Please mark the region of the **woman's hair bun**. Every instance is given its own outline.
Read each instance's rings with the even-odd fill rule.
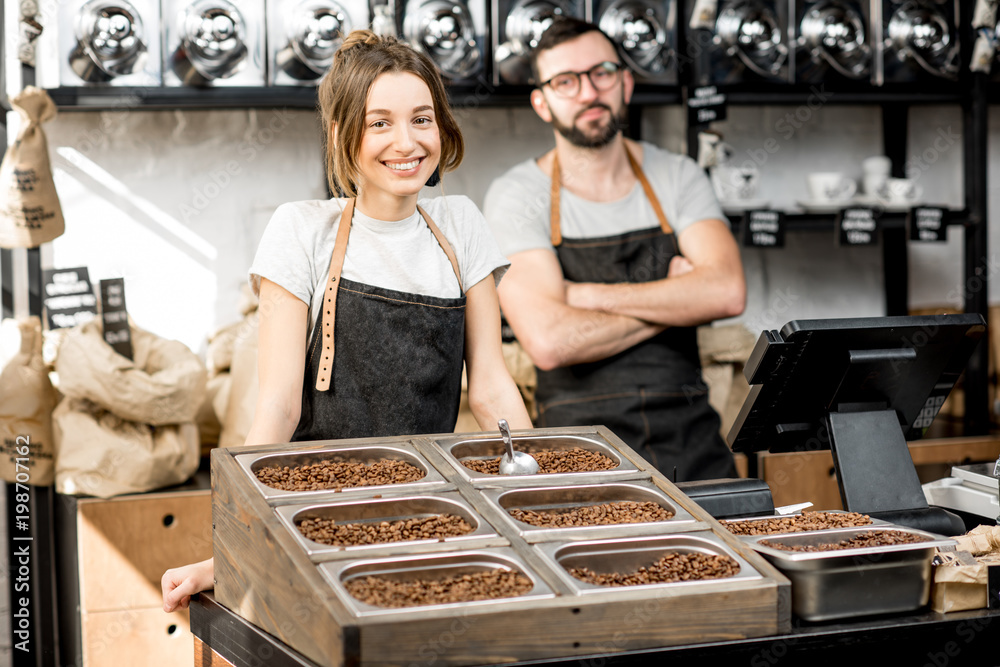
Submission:
[[[384,41],[385,38],[379,36],[370,30],[364,29],[358,29],[351,32],[345,37],[336,54],[337,59],[342,59],[350,56],[354,52],[365,47],[375,46]]]

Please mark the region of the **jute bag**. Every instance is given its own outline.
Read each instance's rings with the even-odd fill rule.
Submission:
[[[54,472],[53,459],[52,411],[57,401],[57,394],[50,381],[47,368],[42,360],[42,342],[41,323],[37,316],[18,321],[21,338],[20,352],[11,359],[0,374],[0,477],[9,482],[45,486],[52,485]]]
[[[206,371],[200,359],[182,343],[163,339],[131,325],[134,361],[117,354],[103,339],[99,322],[95,320],[70,330],[62,344],[55,362],[61,392],[66,396],[52,415],[56,447],[56,491],[67,494],[85,494],[103,497],[147,491],[184,482],[197,470],[200,457],[198,430],[194,422],[206,392]]]
[[[0,248],[30,248],[55,239],[64,232],[64,218],[53,180],[47,143],[41,124],[56,117],[56,106],[44,90],[29,86],[9,101],[21,116],[21,124],[16,141],[7,151],[0,166]]]

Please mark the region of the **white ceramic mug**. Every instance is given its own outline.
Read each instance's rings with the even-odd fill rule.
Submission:
[[[890,203],[899,204],[913,204],[919,202],[923,194],[923,188],[912,179],[902,178],[891,178],[887,180],[885,188],[888,199]]]
[[[759,171],[754,167],[719,165],[712,169],[711,175],[714,190],[718,199],[723,202],[738,202],[753,199],[757,196],[759,184]]]
[[[865,175],[881,175],[887,177],[891,174],[892,161],[889,157],[880,155],[867,158],[862,162],[862,168]]]
[[[856,182],[839,172],[815,172],[807,175],[807,185],[810,198],[814,201],[830,202],[847,200],[856,193]]]
[[[863,189],[866,195],[881,198],[888,198],[887,183],[889,179],[888,174],[871,173],[865,173],[862,180]]]

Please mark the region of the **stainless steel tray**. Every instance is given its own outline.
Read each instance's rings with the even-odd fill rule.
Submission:
[[[680,507],[662,491],[652,484],[643,480],[601,484],[511,488],[487,488],[482,490],[482,495],[494,505],[505,524],[530,543],[538,541],[604,537],[671,532],[690,530],[696,526],[706,527]],[[597,525],[573,527],[539,527],[517,520],[508,511],[514,509],[548,511],[574,508],[617,501],[652,502],[675,514],[670,520],[654,522]]]
[[[923,531],[897,526],[860,527],[757,537],[749,543],[792,581],[793,613],[808,621],[820,621],[840,618],[915,610],[928,603],[931,580],[931,560],[939,547],[954,547],[955,541]],[[764,540],[786,545],[815,545],[839,542],[871,531],[898,531],[923,536],[927,541],[918,543],[818,552],[800,552],[786,551],[759,544]]]
[[[552,598],[556,595],[537,573],[533,572],[513,549],[502,547],[436,554],[321,563],[318,568],[350,610],[359,617],[389,615],[407,615],[420,616],[431,610],[453,610],[460,615],[460,611],[470,606],[500,606],[513,601]],[[517,597],[399,608],[382,608],[366,604],[350,595],[343,583],[358,577],[374,576],[387,577],[400,580],[432,578],[487,571],[499,569],[519,572],[532,580],[533,588],[529,593]]]
[[[731,518],[733,519],[719,520],[725,530],[727,523],[761,522],[769,519],[786,518],[801,516],[802,512],[788,515],[777,515]],[[815,531],[788,531],[781,533],[771,533],[767,535],[733,535],[737,538],[746,541],[754,541],[758,538],[766,538],[781,535],[786,535],[799,534],[805,532],[813,532],[826,533],[833,530],[840,530],[840,527],[835,528],[823,529]],[[863,526],[857,528],[888,526],[894,525],[886,521],[869,517],[872,523]],[[823,510],[822,513],[833,514],[844,514],[848,512],[842,510]]]
[[[237,462],[265,497],[269,500],[307,498],[311,500],[329,495],[352,494],[360,493],[369,495],[384,492],[411,492],[442,489],[449,483],[411,444],[323,446],[318,443],[316,449],[292,452],[278,452],[263,454],[243,454],[235,456]],[[272,488],[257,481],[255,472],[265,466],[295,467],[330,459],[348,460],[369,463],[383,459],[404,461],[424,471],[424,477],[413,483],[346,487],[337,492],[333,489],[309,491],[289,491]]]
[[[762,575],[742,557],[725,544],[709,530],[690,533],[651,537],[639,537],[571,542],[561,542],[539,543],[534,546],[547,559],[562,581],[578,594],[607,594],[666,587],[690,589],[716,586],[721,583],[743,582],[762,579]],[[586,567],[598,573],[635,571],[654,562],[668,553],[700,553],[710,555],[727,555],[738,562],[741,571],[732,577],[678,582],[616,587],[590,584],[575,578],[567,570],[573,567]]]
[[[642,471],[630,461],[614,446],[599,434],[574,435],[566,434],[527,434],[513,435],[512,440],[516,450],[531,453],[540,451],[567,450],[577,447],[587,450],[601,453],[618,463],[614,469],[590,472],[554,473],[527,475],[492,475],[480,473],[466,467],[462,462],[466,460],[493,459],[502,455],[504,446],[499,435],[485,434],[444,438],[433,441],[463,478],[477,486],[499,486],[577,484],[606,479],[649,478],[649,473]]]
[[[499,538],[497,531],[456,491],[433,495],[416,495],[394,496],[375,499],[347,498],[341,501],[302,505],[284,505],[274,509],[282,523],[314,561],[325,560],[339,556],[356,557],[381,550],[405,548],[408,552],[419,552],[428,550],[466,548],[477,545],[469,543],[483,542],[480,546],[495,546]],[[443,538],[354,545],[327,545],[307,539],[297,526],[297,522],[307,517],[330,519],[338,523],[376,523],[446,513],[460,516],[472,526],[473,530],[463,535]],[[495,539],[493,544],[484,544],[491,538]]]

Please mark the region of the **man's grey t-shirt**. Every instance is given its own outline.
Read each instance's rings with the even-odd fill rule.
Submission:
[[[533,158],[515,166],[492,183],[486,195],[484,212],[503,253],[509,257],[519,252],[540,248],[552,249],[550,231],[551,179],[537,164]],[[642,168],[659,200],[669,223],[679,238],[692,223],[706,219],[725,219],[708,179],[701,168],[689,157],[667,151],[647,142],[640,142],[643,149]],[[584,199],[563,188],[560,195],[561,231],[565,238],[601,238],[659,226],[655,213],[647,200],[641,184],[637,182],[631,192],[620,200],[609,202],[595,202]]]
[[[348,280],[401,292],[455,299],[492,273],[497,283],[510,264],[499,250],[482,214],[471,200],[463,195],[420,199],[419,204],[437,225],[455,252],[462,280],[461,289],[450,263],[433,233],[416,212],[403,221],[384,221],[371,218],[355,208],[342,274]],[[278,207],[267,225],[249,273],[250,284],[255,294],[259,294],[260,278],[268,278],[309,305],[308,332],[312,330],[322,298],[336,235],[345,199],[296,201]]]

